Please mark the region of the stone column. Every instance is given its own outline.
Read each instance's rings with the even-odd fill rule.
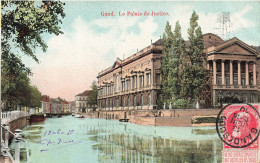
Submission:
[[[236,61],[238,62],[238,72],[237,70],[238,74],[238,84],[240,87],[241,83],[241,65],[240,61]]]
[[[209,67],[209,61],[207,61],[207,70],[211,69]]]
[[[151,87],[153,87],[154,83],[155,80],[153,79],[155,78],[154,65],[155,59],[152,59],[152,63],[150,64],[152,64],[151,69]]]
[[[246,61],[245,64],[245,74],[246,82],[246,86],[250,85],[249,84],[249,76],[248,65],[248,61]]]
[[[216,60],[213,60],[213,85],[216,85],[216,70],[217,72],[216,67]]]
[[[222,80],[222,85],[225,85],[225,71],[224,60],[221,60],[221,66]]]
[[[233,62],[234,61],[230,60],[230,85],[233,85]]]
[[[253,65],[253,85],[256,86],[256,62],[254,62]]]

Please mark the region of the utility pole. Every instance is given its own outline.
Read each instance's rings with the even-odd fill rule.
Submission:
[[[230,35],[231,31],[231,24],[230,13],[228,12],[221,12],[219,13],[218,13],[217,17],[218,29],[217,27],[218,31],[218,35],[224,39],[228,39],[226,38]]]

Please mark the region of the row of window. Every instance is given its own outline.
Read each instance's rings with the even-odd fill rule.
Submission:
[[[125,80],[126,81],[121,81],[121,91],[124,91],[132,89],[136,89],[137,87],[137,75],[131,76],[132,84],[131,84],[130,78]],[[114,85],[109,85],[111,86],[105,86],[99,90],[99,95],[103,96],[106,95],[112,95],[114,92]],[[144,82],[144,75],[140,75],[139,78],[139,86],[140,88],[144,87],[145,83]],[[149,74],[146,74],[146,84],[147,86],[151,85],[151,73],[147,73]],[[116,82],[115,84],[116,88],[116,92],[119,92],[119,76],[116,77]]]
[[[86,101],[87,99],[87,97],[78,97],[77,99],[80,101]]]
[[[256,102],[255,101],[254,98],[255,100],[255,94],[251,93],[249,97],[249,99],[247,99],[247,94],[243,93],[245,94],[240,95],[237,93],[233,95],[235,96],[234,97],[238,98],[239,99],[244,103],[249,103],[247,102],[252,103]],[[220,103],[222,98],[223,98],[223,94],[222,93],[218,93],[217,96],[217,102]],[[229,96],[231,96],[231,94],[226,95]]]
[[[85,103],[79,103],[79,107],[81,108],[82,107],[90,107],[90,105],[88,105]]]
[[[217,84],[220,85],[222,84],[222,77],[223,76],[219,75],[217,77]],[[225,81],[226,85],[230,85],[230,76],[225,76]],[[238,85],[238,78],[237,76],[233,76],[233,83],[234,85]],[[241,77],[241,85],[245,86],[246,84],[246,79],[243,77]],[[252,85],[253,83],[253,79],[250,75],[249,80],[249,85]]]
[[[136,70],[136,68],[139,67],[144,68],[142,67],[145,65],[146,65],[145,63],[141,63],[140,66],[137,65],[137,67],[136,66],[133,67],[128,69],[127,71],[128,73],[132,70]],[[105,81],[109,80],[113,77],[111,76],[107,78],[106,77]],[[151,61],[150,59],[147,63],[148,66],[149,64],[150,66]],[[121,73],[123,74],[126,72],[124,71]]]
[[[130,96],[128,96],[125,100],[124,96],[122,99],[121,106],[119,104],[119,99],[115,100],[117,101],[113,100],[110,103],[110,100],[106,101],[108,100],[105,100],[102,106],[105,108],[124,107],[122,108],[127,107],[129,108],[130,106]],[[133,105],[134,109],[138,106],[140,106],[142,110],[144,104],[143,101],[143,95],[141,95],[140,98],[140,102],[137,106],[137,99],[135,95],[133,98]],[[147,99],[147,101],[148,109],[151,104],[151,94],[148,94]]]

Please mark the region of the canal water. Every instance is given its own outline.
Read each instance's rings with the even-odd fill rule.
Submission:
[[[24,128],[22,133],[29,142],[30,158],[30,163],[84,163],[107,162],[113,162],[117,163],[126,162],[140,163],[147,162],[174,162],[178,163],[185,162],[201,163],[222,162],[221,153],[223,144],[218,137],[214,127],[161,127],[137,125],[113,120],[97,119],[89,119],[91,118],[80,119],[69,116],[65,116],[61,118],[48,118],[45,122],[29,125]],[[26,158],[26,152],[22,149],[22,163]],[[14,149],[14,140],[11,145],[11,148]],[[21,147],[25,147],[25,143],[21,143]]]

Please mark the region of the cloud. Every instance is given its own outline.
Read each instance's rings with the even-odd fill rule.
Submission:
[[[157,30],[158,25],[154,21],[152,17],[148,17],[143,21],[138,17],[124,17],[116,19],[110,18],[101,18],[88,22],[84,21],[81,17],[77,17],[72,24],[72,30],[66,31],[63,35],[52,37],[48,40],[48,50],[44,57],[41,57],[41,63],[32,66],[32,70],[34,74],[32,78],[32,83],[38,87],[42,93],[55,97],[59,96],[68,100],[73,100],[75,95],[84,91],[85,90],[90,88],[92,81],[96,79],[97,74],[103,69],[107,68],[113,64],[117,57],[122,58],[125,53],[125,57],[133,54],[137,48],[141,49],[150,44],[150,39],[156,41],[156,37],[152,34]]]
[[[173,8],[173,12],[169,15],[173,15],[170,20],[169,20],[172,25],[173,31],[176,21],[179,20],[182,28],[182,34],[184,39],[188,39],[187,31],[189,27],[189,22],[193,11],[193,7],[190,5],[180,5]],[[241,10],[238,10],[238,11],[234,13],[230,13],[230,28],[232,36],[233,37],[235,37],[234,33],[244,28],[246,28],[255,27],[255,26],[254,22],[250,21],[249,20],[246,14],[250,12],[252,10],[252,6],[248,4]],[[212,33],[219,34],[219,24],[217,23],[218,13],[212,12],[196,12],[199,16],[199,18],[198,22],[202,29],[203,34],[204,33]]]

